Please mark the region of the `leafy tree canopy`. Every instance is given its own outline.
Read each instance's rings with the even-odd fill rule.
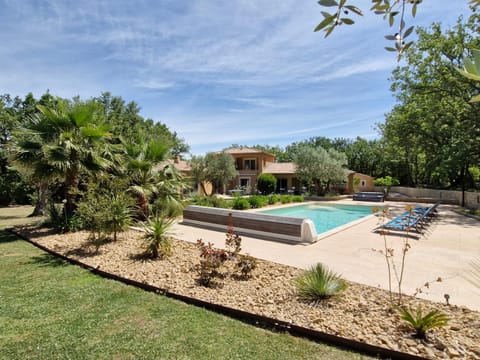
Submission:
[[[393,46],[386,47],[386,50],[391,51],[398,52],[399,57],[414,43],[406,41],[407,37],[414,31],[413,25],[407,28],[404,19],[405,12],[409,10],[414,18],[416,15],[418,7],[424,0],[371,0],[372,5],[369,10],[377,15],[383,16],[383,19],[388,21],[389,27],[398,26],[396,32],[392,35],[385,36],[386,39],[393,41]],[[324,31],[327,38],[336,27],[343,25],[353,25],[354,21],[351,15],[363,16],[363,11],[349,0],[319,0],[318,2],[325,10],[321,11],[323,19],[316,27],[313,31]],[[468,0],[473,9],[480,4],[480,0]]]
[[[473,13],[465,23],[461,17],[454,28],[444,31],[439,24],[434,24],[428,29],[418,28],[418,40],[405,55],[406,65],[397,67],[393,72],[392,89],[397,99],[397,104],[388,115],[385,124],[379,125],[386,144],[385,156],[390,159],[390,173],[399,178],[402,184],[417,185],[432,185],[440,187],[459,188],[474,188],[474,182],[469,170],[472,166],[478,166],[480,159],[480,122],[478,104],[469,102],[471,98],[478,93],[479,89],[476,82],[465,77],[459,76],[456,68],[462,63],[464,55],[469,53],[470,49],[479,47],[480,14]]]

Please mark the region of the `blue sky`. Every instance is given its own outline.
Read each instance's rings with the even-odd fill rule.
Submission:
[[[354,138],[360,136],[369,139],[379,137],[374,125],[381,122],[394,103],[388,79],[397,62],[395,54],[383,50],[389,43],[383,36],[396,32],[379,17],[368,13],[352,27],[340,27],[327,39],[312,30],[321,20],[320,7],[315,0],[188,0],[134,1],[112,0],[78,1],[60,0],[0,0],[0,92],[24,97],[29,91],[38,97],[48,89],[52,95],[68,98],[78,95],[85,99],[97,96],[106,91],[138,104],[143,117],[164,123],[188,143],[194,155],[221,149],[234,143],[246,145],[265,144],[283,146],[315,136]],[[434,21],[441,21],[445,28],[454,25],[459,15],[469,16],[468,0],[425,0],[420,6],[415,19],[407,18],[407,24],[427,26]],[[350,1],[366,10],[371,2],[364,0]]]

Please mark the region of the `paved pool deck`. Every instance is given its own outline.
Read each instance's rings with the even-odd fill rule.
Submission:
[[[477,286],[473,285],[466,277],[472,277],[471,266],[472,261],[480,262],[480,221],[455,213],[452,205],[439,205],[436,218],[428,227],[425,233],[418,238],[410,238],[411,247],[407,254],[403,286],[404,292],[409,295],[413,294],[417,288],[440,277],[443,282],[434,282],[418,296],[433,301],[445,303],[444,293],[449,295],[451,304],[467,307],[480,312],[480,279],[477,278]],[[316,263],[321,262],[350,281],[381,288],[388,289],[388,279],[385,258],[377,250],[382,250],[384,246],[384,238],[373,230],[381,224],[376,216],[370,216],[363,221],[317,241],[312,244],[290,244],[242,236],[242,253],[247,253],[255,257],[304,269],[308,268]],[[214,243],[216,247],[224,247],[225,233],[186,225],[175,223],[172,229],[178,239],[193,242],[200,238],[205,241]],[[332,203],[377,206],[388,206],[392,215],[403,213],[407,203],[397,202],[371,203],[345,199]],[[394,248],[396,262],[400,263],[403,236],[388,235],[387,240],[390,247]],[[419,204],[427,206],[432,204]]]

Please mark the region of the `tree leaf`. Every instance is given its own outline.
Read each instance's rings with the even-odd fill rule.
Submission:
[[[396,40],[396,36],[394,35],[386,35],[385,37],[387,40],[394,41]]]
[[[480,81],[480,75],[478,75],[472,74],[464,70],[465,69],[456,68],[457,71],[465,77],[472,80]]]
[[[473,49],[471,50],[474,58],[474,62],[475,62],[477,69],[477,71],[480,75],[480,50],[478,49]]]
[[[334,0],[319,0],[318,3],[322,6],[329,7],[338,6],[338,3]]]
[[[324,11],[321,11],[321,13],[324,17],[325,18],[332,16],[333,15],[329,13]]]
[[[326,18],[319,24],[317,26],[314,30],[314,32],[315,32],[319,31],[323,29],[329,25],[332,24],[335,18],[335,15],[331,15],[331,16]]]
[[[353,25],[354,23],[354,21],[352,19],[348,18],[341,18],[340,20],[347,25]]]
[[[397,49],[392,47],[385,47],[385,50],[392,52],[397,52]]]
[[[403,36],[403,38],[405,38],[409,36],[413,31],[414,30],[414,26],[412,26],[408,28],[405,32]]]
[[[412,8],[412,17],[415,17],[416,15],[417,9],[417,5],[419,5],[415,2]]]
[[[480,102],[480,94],[478,94],[471,98],[469,102],[473,103],[478,102]]]
[[[471,59],[467,58],[465,58],[464,61],[464,70],[470,74],[476,75],[480,75],[478,72],[477,66],[473,63]]]
[[[391,14],[390,13],[389,20],[389,24],[390,28],[392,25],[393,27],[394,21],[395,20],[393,15]]]
[[[346,5],[345,8],[351,11],[360,16],[363,16],[363,14],[361,10],[362,9],[357,8],[356,6],[350,5]]]
[[[409,42],[407,43],[403,46],[402,51],[404,51],[411,47],[411,46],[413,43],[414,42]]]
[[[333,24],[331,27],[326,30],[325,38],[329,36],[331,34],[335,27]]]

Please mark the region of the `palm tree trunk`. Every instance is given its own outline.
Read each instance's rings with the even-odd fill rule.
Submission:
[[[48,189],[48,183],[45,181],[41,181],[37,183],[37,198],[33,212],[28,216],[33,217],[38,216],[42,216],[46,215],[47,211]]]
[[[79,180],[79,176],[78,172],[72,171],[68,171],[66,176],[65,183],[65,214],[67,218],[72,217],[75,211],[76,207],[75,200],[76,194],[76,190],[78,190]]]
[[[140,194],[138,200],[138,204],[140,212],[139,215],[140,220],[147,220],[149,215],[148,199],[147,198],[144,194]]]

